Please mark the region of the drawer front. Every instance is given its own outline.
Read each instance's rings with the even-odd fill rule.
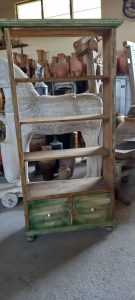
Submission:
[[[101,194],[87,195],[77,196],[73,197],[73,223],[74,225],[81,224],[91,224],[106,221],[111,219],[111,194],[109,193],[103,193],[105,194]]]
[[[30,229],[41,229],[46,228],[57,227],[66,225],[70,224],[69,218],[68,199],[66,198],[57,198],[57,199],[37,200],[30,202],[28,206],[29,210]]]

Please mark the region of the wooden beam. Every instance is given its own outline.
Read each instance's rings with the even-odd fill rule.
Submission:
[[[28,196],[28,201],[29,201],[54,198],[64,197],[69,195],[86,195],[96,193],[101,193],[110,192],[110,188],[106,181],[101,177],[97,177],[99,178],[84,178],[78,179],[62,180],[58,180],[46,182],[36,182],[27,184]]]
[[[28,152],[24,153],[24,160],[29,162],[36,161],[50,160],[59,159],[63,159],[75,157],[82,157],[93,156],[97,156],[101,155],[104,156],[108,156],[110,151],[102,147],[87,147],[85,148],[79,148],[67,149],[47,151],[42,151]]]
[[[100,114],[98,115],[85,115],[69,116],[62,116],[39,118],[32,118],[20,120],[20,124],[24,125],[25,124],[35,124],[53,123],[58,122],[56,123],[67,122],[81,121],[96,120],[101,120],[99,119],[109,120],[109,116],[108,114],[104,115]]]

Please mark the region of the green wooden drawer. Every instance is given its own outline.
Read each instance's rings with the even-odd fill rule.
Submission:
[[[86,195],[78,196],[74,196],[73,199],[73,223],[74,225],[81,224],[87,224],[100,223],[111,219],[111,194],[109,193],[103,193],[101,194]]]
[[[57,199],[37,200],[30,202],[28,206],[29,211],[30,229],[39,229],[55,227],[64,226],[70,224],[69,215],[68,202],[68,198],[57,198]]]

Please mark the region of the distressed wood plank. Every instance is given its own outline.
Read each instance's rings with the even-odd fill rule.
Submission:
[[[70,194],[71,195],[75,195],[88,194],[104,192],[110,192],[110,188],[109,186],[102,177],[94,178],[83,178],[79,179],[61,180],[52,181],[46,182],[47,181],[41,182],[36,182],[27,184],[28,197],[28,201],[37,200],[62,197],[66,197]]]
[[[15,81],[16,84],[20,83],[24,83],[33,82],[31,83],[40,82],[68,82],[66,81],[71,82],[82,81],[91,79],[96,80],[105,80],[109,79],[109,75],[106,75],[102,76],[104,75],[98,76],[92,75],[90,76],[74,77],[68,77],[62,78],[50,77],[46,78],[48,77],[36,78],[16,78]]]
[[[61,28],[59,29],[65,28],[63,29],[70,28],[77,28],[79,29],[80,27],[85,28],[95,28],[93,29],[100,28],[107,28],[112,27],[116,28],[122,24],[123,22],[123,20],[119,19],[73,19],[75,20],[68,19],[64,19],[50,20],[46,19],[38,20],[32,19],[27,20],[9,19],[4,19],[0,20],[0,27],[3,28],[45,28],[43,27],[50,28]]]
[[[96,120],[104,119],[105,120],[109,120],[109,115],[105,114],[107,115],[98,114],[100,115],[86,115],[70,116],[60,116],[44,118],[33,118],[20,120],[20,124],[30,124],[47,123],[52,123],[59,122],[57,123],[64,122],[68,122],[73,121],[71,122],[79,121]]]
[[[77,29],[73,28],[63,28],[59,29],[57,28],[53,29],[49,28],[40,28],[42,29],[36,28],[30,28],[24,29],[26,28],[17,29],[19,28],[10,29],[10,33],[12,37],[12,38],[29,37],[52,37],[53,39],[54,35],[56,37],[71,37],[90,36],[100,36],[106,32],[106,29],[96,28],[98,29],[88,28],[81,28],[81,27]]]
[[[77,148],[60,150],[44,151],[39,151],[24,153],[24,160],[29,162],[36,161],[48,160],[61,159],[75,157],[93,156],[97,156],[101,155],[103,156],[107,156],[109,155],[109,151],[106,149],[102,147],[87,147],[85,148]]]

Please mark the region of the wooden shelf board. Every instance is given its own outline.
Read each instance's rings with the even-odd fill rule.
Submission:
[[[50,123],[71,122],[81,121],[98,120],[102,119],[105,120],[109,120],[109,115],[97,114],[99,115],[85,115],[69,116],[62,116],[52,117],[36,118],[32,118],[20,120],[20,124],[25,125],[23,124],[27,124]]]
[[[62,197],[66,197],[69,195],[83,195],[83,194],[87,195],[87,194],[111,192],[111,190],[109,186],[105,181],[103,177],[98,177],[94,178],[83,178],[79,179],[61,180],[49,181],[36,182],[27,184],[27,201],[37,200],[53,198]]]
[[[57,28],[64,29],[69,28],[71,31],[71,28],[75,28],[79,30],[80,26],[82,28],[95,28],[93,29],[100,28],[116,28],[122,24],[124,20],[120,19],[71,19],[61,19],[53,20],[45,19],[39,20],[33,19],[29,20],[7,19],[3,19],[1,20],[0,21],[0,28],[34,28],[34,30],[37,28],[44,28],[49,29],[49,28],[53,29]]]
[[[77,148],[60,150],[44,151],[40,151],[30,152],[24,153],[24,160],[27,161],[31,162],[34,161],[51,160],[58,159],[64,159],[73,157],[96,156],[102,155],[103,156],[109,156],[109,151],[106,149],[102,147],[88,147],[84,148]]]
[[[110,78],[109,75],[102,75],[96,76],[92,75],[94,76],[89,76],[73,77],[67,77],[63,78],[59,77],[60,78],[56,77],[50,77],[34,78],[16,78],[15,81],[16,84],[21,83],[25,83],[32,82],[30,83],[41,82],[74,82],[78,81],[95,80],[106,80]]]
[[[58,29],[60,28],[51,29],[53,28],[16,28],[10,29],[10,34],[12,38],[29,37],[50,37],[54,38],[59,37],[72,37],[89,36],[95,36],[95,35],[100,37],[101,35],[103,36],[108,30],[108,28],[95,28],[97,29],[91,28],[82,28],[80,27],[79,29],[73,28],[71,29],[65,28]]]
[[[133,116],[128,116],[123,118],[125,119],[123,120],[131,122],[135,122],[135,117]]]

